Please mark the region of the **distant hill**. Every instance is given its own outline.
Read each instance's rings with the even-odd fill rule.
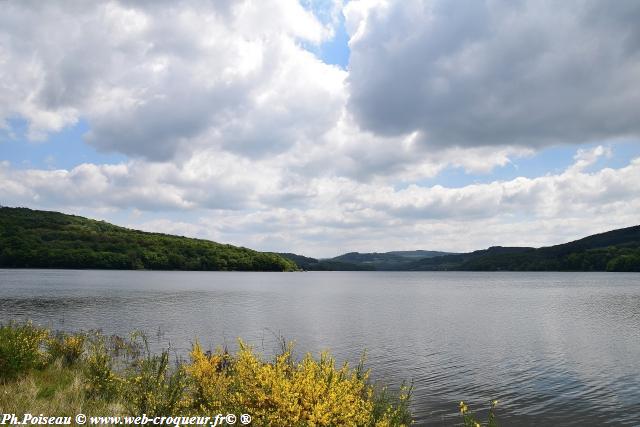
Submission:
[[[416,251],[398,251],[379,253],[364,253],[354,252],[348,253],[332,258],[326,261],[340,262],[365,267],[369,267],[376,270],[404,270],[409,263],[417,259],[426,259],[439,256],[447,255],[450,253],[435,251],[418,250]]]
[[[640,271],[640,225],[594,235],[568,243],[541,248],[525,247],[507,247],[497,246],[482,250],[456,254],[433,251],[397,251],[381,253],[365,253],[351,252],[330,259],[320,260],[297,256],[312,261],[306,265],[291,257],[303,270],[360,270],[364,269],[384,271],[563,271]]]
[[[456,270],[481,271],[640,271],[640,226],[634,226],[594,235],[568,243],[540,248],[517,247],[513,248],[503,247],[494,247],[484,250],[463,254],[451,255],[416,261],[405,267],[409,270]]]
[[[318,263],[317,259],[291,253],[277,253],[282,257],[294,262],[299,267],[304,270],[309,270],[308,266],[309,267]]]
[[[295,262],[300,269],[310,271],[368,271],[375,269],[371,266],[354,264],[354,263],[336,261],[332,259],[321,260],[291,253],[279,253],[279,255],[292,261]]]
[[[385,270],[401,270],[413,260],[445,255],[450,254],[446,252],[418,250],[414,251],[398,251],[382,253],[363,253],[353,252],[327,259],[317,259],[291,253],[278,253],[282,256],[295,262],[302,270],[317,271],[362,271]]]
[[[0,207],[0,268],[123,269],[180,270],[296,271],[295,263],[276,254],[260,252],[245,248],[203,240],[157,233],[151,233],[128,229],[100,221],[54,212],[17,208]]]
[[[394,255],[398,255],[405,258],[415,258],[420,259],[448,255],[453,253],[447,252],[436,251],[422,250],[415,250],[413,251],[394,251],[388,252],[385,254]]]
[[[463,266],[469,266],[472,262],[483,259],[492,258],[501,255],[513,255],[531,253],[536,248],[528,247],[505,247],[497,246],[486,249],[474,251],[469,253],[454,254],[412,261],[404,266],[406,270],[456,270]]]

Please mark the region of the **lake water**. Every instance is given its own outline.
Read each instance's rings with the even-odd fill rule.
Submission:
[[[106,333],[124,335],[133,329],[144,330],[157,348],[169,344],[177,353],[186,354],[196,336],[207,347],[226,343],[233,348],[236,337],[241,337],[267,356],[276,351],[278,334],[296,342],[298,353],[330,349],[338,360],[356,362],[364,350],[374,379],[397,386],[403,379],[414,382],[413,412],[419,425],[452,425],[458,422],[457,402],[467,400],[473,408],[486,407],[488,399],[499,398],[498,416],[502,426],[604,425],[640,425],[640,274],[600,273],[350,272],[258,273],[19,270],[0,270],[0,322],[29,319],[55,329],[74,330],[102,329]]]

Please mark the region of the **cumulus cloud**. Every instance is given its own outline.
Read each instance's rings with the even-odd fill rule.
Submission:
[[[457,188],[449,188],[438,185],[430,187],[423,187],[412,185],[405,189],[397,191],[390,187],[366,193],[359,197],[364,204],[372,205],[403,218],[426,219],[462,219],[485,218],[504,215],[535,215],[541,218],[550,218],[590,211],[594,213],[614,203],[624,204],[630,201],[639,202],[640,190],[634,184],[640,177],[640,159],[633,160],[628,166],[618,169],[605,168],[593,173],[584,172],[584,151],[577,154],[577,161],[563,173],[533,178],[519,177],[509,181],[497,181],[485,184],[475,184]],[[601,146],[592,151],[600,156],[604,150]]]
[[[640,33],[637,23],[640,18],[640,3],[633,1],[606,2],[600,1],[493,1],[464,3],[441,0],[412,0],[397,2],[378,0],[351,1],[344,10],[350,35],[351,58],[349,68],[350,107],[364,128],[386,135],[398,135],[419,132],[423,141],[433,147],[452,146],[520,145],[533,148],[558,143],[579,143],[640,134],[640,87],[636,84],[640,69]]]
[[[2,74],[0,118],[5,119],[17,115],[29,121],[29,136],[35,139],[73,124],[82,117],[88,120],[91,129],[85,140],[99,149],[157,161],[166,161],[193,153],[201,145],[212,146],[254,157],[284,150],[296,142],[316,138],[334,123],[344,101],[344,71],[323,63],[299,45],[303,42],[319,43],[331,36],[332,30],[296,1],[270,0],[261,3],[245,2],[88,2],[10,2],[4,6],[0,24]]]
[[[172,164],[81,165],[70,171],[15,170],[5,162],[0,167],[0,199],[13,205],[35,205],[61,209],[86,207],[175,211],[174,221],[168,219],[148,221],[136,217],[130,225],[156,231],[169,230],[270,250],[296,250],[309,254],[331,255],[343,250],[384,250],[406,248],[433,248],[449,250],[468,250],[492,244],[549,244],[635,223],[640,205],[640,191],[635,183],[640,181],[640,157],[625,166],[587,171],[583,162],[588,156],[590,162],[607,153],[605,148],[597,147],[589,153],[578,152],[575,163],[562,172],[533,178],[518,177],[513,179],[456,187],[411,185],[401,189],[378,183],[364,183],[341,177],[326,177],[297,182],[274,166],[255,171],[252,163],[225,159],[217,166],[213,158],[190,163],[182,170]],[[201,219],[191,223],[179,219],[187,212]],[[220,173],[222,163],[235,165]]]
[[[419,133],[399,136],[386,136],[362,129],[355,121],[352,115],[345,109],[336,124],[318,140],[313,144],[298,144],[291,148],[285,155],[278,158],[280,164],[307,177],[342,177],[361,182],[384,182],[393,181],[410,182],[426,178],[432,178],[448,167],[461,168],[468,173],[487,173],[498,167],[507,165],[513,159],[531,156],[534,151],[528,148],[515,146],[493,147],[447,147],[437,150],[432,150],[420,143]]]
[[[127,164],[109,165],[81,164],[69,170],[14,169],[6,162],[0,164],[0,181],[4,184],[0,192],[0,200],[13,205],[78,209],[83,207],[100,208],[137,209],[147,211],[181,211],[198,208],[209,209],[237,209],[251,207],[251,198],[259,188],[254,186],[255,182],[244,178],[240,170],[231,170],[223,165],[217,167],[211,164],[195,176],[192,171],[186,171],[173,164],[154,164],[133,161]]]

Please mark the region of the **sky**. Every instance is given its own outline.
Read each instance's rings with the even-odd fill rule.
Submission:
[[[634,0],[498,1],[453,2],[446,0],[289,0],[65,1],[6,0],[0,18],[0,205],[60,211],[104,220],[132,228],[204,238],[263,250],[329,257],[343,253],[422,249],[461,252],[497,245],[545,246],[640,223],[640,18],[640,3]]]

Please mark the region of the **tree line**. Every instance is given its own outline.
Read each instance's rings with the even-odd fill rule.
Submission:
[[[105,222],[54,212],[40,211],[23,208],[1,207],[0,212],[0,267],[11,268],[116,269],[250,271],[290,271],[298,269],[296,264],[276,254],[260,252],[245,248],[203,240],[157,233],[149,233],[116,226]]]

